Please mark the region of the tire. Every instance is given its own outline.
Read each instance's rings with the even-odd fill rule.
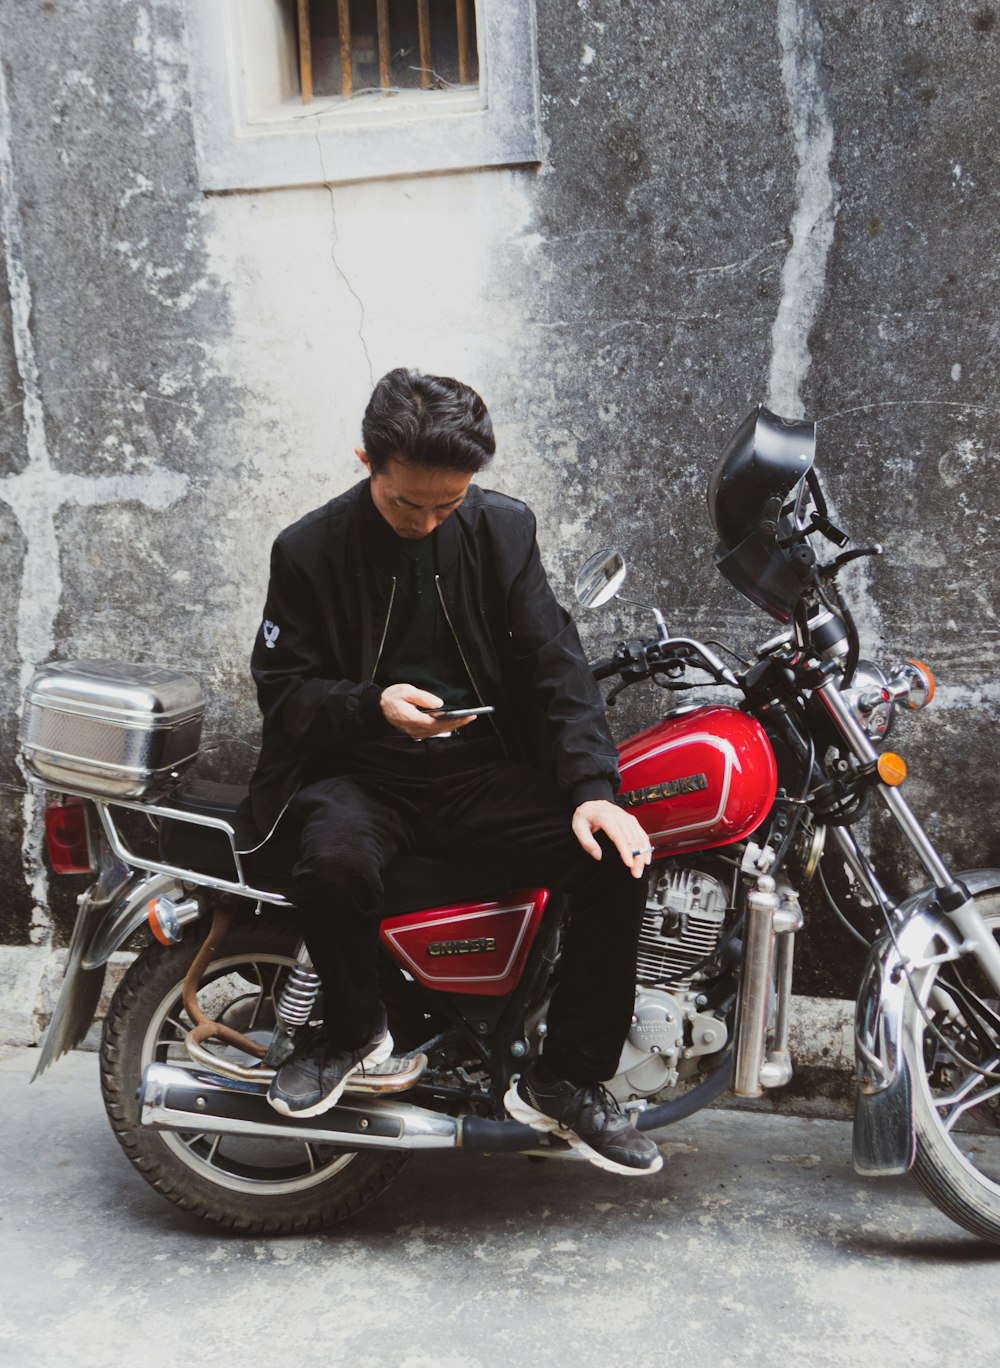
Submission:
[[[181,1038],[192,1025],[180,1002],[183,979],[201,944],[202,936],[192,936],[173,948],[150,945],[132,964],[115,994],[106,1017],[101,1050],[101,1080],[106,1109],[114,1133],[134,1166],[154,1189],[185,1210],[234,1232],[275,1235],[319,1230],[349,1218],[373,1201],[403,1167],[408,1154],[387,1150],[353,1151],[294,1140],[273,1140],[152,1130],[139,1123],[137,1093],[145,1066],[156,1061],[190,1066]],[[237,921],[203,977],[199,996],[212,1016],[245,1031],[267,1029],[273,1022],[274,1005],[295,956],[295,935],[273,924]]]
[[[903,1028],[903,1051],[911,1073],[916,1141],[913,1175],[930,1200],[956,1223],[981,1238],[1000,1243],[1000,1029],[984,1024],[976,1035],[969,1030],[967,1012],[957,1021],[949,1021],[940,992],[955,993],[961,985],[993,1014],[1000,1017],[1000,1001],[970,954],[955,961],[912,972],[912,978],[925,1011],[947,1042],[943,1043],[928,1026],[911,992],[907,995]],[[996,939],[1000,938],[1000,889],[977,895],[977,906]],[[957,1057],[954,1051],[998,1076],[984,1078]]]

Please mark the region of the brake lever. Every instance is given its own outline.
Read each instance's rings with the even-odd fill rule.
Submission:
[[[605,706],[609,708],[615,706],[618,695],[626,689],[632,681],[624,680],[620,680],[612,688],[605,701]]]
[[[667,668],[677,664],[683,672],[684,667],[689,664],[698,665],[702,668],[708,667],[708,672],[714,675],[717,680],[731,687],[739,687],[739,682],[730,668],[704,643],[688,638],[672,638],[664,645],[672,653],[658,662]]]
[[[650,668],[647,654],[648,650],[647,643],[641,639],[633,639],[620,644],[615,656],[621,677],[612,689],[606,701],[606,706],[614,706],[615,699],[625,688],[649,678]]]
[[[828,579],[833,578],[843,566],[856,559],[864,557],[882,555],[884,549],[881,544],[875,544],[869,547],[856,548],[838,555],[830,564],[820,567],[818,571],[821,578]]]

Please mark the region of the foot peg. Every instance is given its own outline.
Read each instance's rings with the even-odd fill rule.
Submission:
[[[375,1094],[405,1091],[414,1085],[425,1071],[428,1062],[426,1054],[419,1053],[411,1056],[391,1057],[371,1070],[353,1075],[347,1082],[344,1094]]]
[[[416,1054],[389,1058],[366,1073],[359,1073],[350,1078],[344,1093],[370,1095],[405,1091],[416,1083],[425,1071],[428,1061],[426,1054]],[[277,1071],[266,1062],[257,1063],[247,1054],[235,1051],[236,1057],[225,1057],[215,1054],[203,1045],[192,1040],[190,1033],[184,1043],[189,1056],[199,1067],[209,1070],[215,1077],[246,1083],[258,1084],[267,1089]]]

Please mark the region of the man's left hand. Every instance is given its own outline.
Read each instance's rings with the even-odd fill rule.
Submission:
[[[595,832],[603,831],[613,843],[634,877],[640,878],[651,861],[650,841],[648,835],[635,817],[608,800],[589,800],[579,805],[573,816],[572,829],[583,849],[595,859],[602,859],[602,850],[595,838]]]

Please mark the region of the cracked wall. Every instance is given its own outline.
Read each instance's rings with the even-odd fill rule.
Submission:
[[[940,673],[940,703],[902,728],[911,800],[958,863],[1000,863],[993,774],[974,763],[996,721],[997,328],[994,241],[998,187],[995,114],[1000,18],[984,3],[871,5],[802,0],[651,5],[632,0],[548,0],[537,8],[544,161],[541,167],[213,196],[197,190],[183,8],[180,0],[55,0],[0,11],[6,190],[0,311],[0,552],[10,603],[0,628],[11,666],[0,683],[0,935],[13,941],[65,938],[70,879],[41,884],[13,751],[18,688],[39,653],[170,660],[200,676],[208,695],[205,774],[244,777],[256,743],[256,717],[246,669],[274,532],[359,477],[353,450],[372,377],[399,363],[462,376],[484,392],[494,413],[501,448],[489,481],[534,503],[544,552],[563,598],[586,550],[613,541],[629,555],[632,595],[659,601],[675,629],[746,646],[771,630],[714,572],[703,488],[720,445],[755,401],[819,417],[819,466],[836,514],[861,543],[882,539],[888,554],[849,577],[867,649],[883,661],[915,653]],[[829,973],[818,938],[805,956],[806,986],[849,994],[858,961],[839,933],[829,939],[841,967]],[[581,626],[595,655],[640,626],[642,616],[621,606],[586,615]],[[637,688],[614,714],[619,735],[656,718],[661,697]],[[871,833],[900,887],[912,876],[878,823]]]
[[[629,557],[632,596],[661,602],[674,629],[748,648],[772,628],[715,574],[703,491],[717,453],[740,416],[757,400],[820,419],[818,463],[834,514],[861,545],[882,540],[887,554],[843,576],[869,653],[884,664],[915,654],[937,669],[942,690],[930,711],[898,722],[895,743],[910,760],[909,798],[957,866],[997,864],[996,781],[990,759],[998,698],[996,679],[997,360],[995,210],[999,189],[995,114],[988,106],[998,78],[1000,10],[982,4],[877,6],[788,0],[752,7],[715,0],[684,7],[581,0],[538,10],[548,160],[535,203],[536,261],[546,288],[528,313],[528,332],[545,358],[521,404],[548,419],[534,426],[530,475],[550,516],[543,528],[549,557],[565,581],[586,543],[618,542]],[[800,941],[798,990],[853,994],[861,957],[847,937],[811,899],[809,926]],[[871,834],[891,887],[900,892],[925,879],[904,855],[897,832],[873,820]],[[612,639],[638,630],[642,615],[625,609],[585,615],[582,626],[595,655]],[[656,714],[657,698],[636,688],[623,698],[613,725],[622,737]],[[849,892],[834,865],[835,891]]]
[[[211,344],[226,315],[224,296],[206,269],[200,242],[205,205],[196,188],[180,12],[172,5],[48,3],[0,14],[0,217],[9,308],[4,312],[4,357],[9,383],[0,418],[3,451],[0,501],[19,532],[3,545],[15,627],[3,689],[5,736],[12,741],[18,695],[36,663],[52,656],[105,655],[160,660],[177,650],[179,622],[201,607],[171,589],[170,571],[189,558],[193,529],[214,520],[213,478],[201,467],[209,449],[220,472],[230,460],[225,441],[211,437],[231,412],[232,385],[211,371]],[[39,856],[38,813],[29,794],[16,816],[6,807],[4,873],[11,895],[2,908],[6,937],[46,944],[64,931],[70,890],[47,881]],[[199,574],[212,583],[219,572],[213,540],[198,541]],[[4,794],[21,789],[11,746],[5,750]]]

